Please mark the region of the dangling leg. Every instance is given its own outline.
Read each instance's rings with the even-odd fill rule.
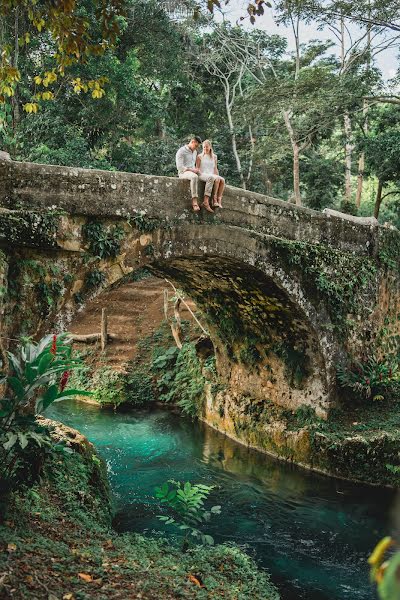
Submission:
[[[202,205],[205,209],[207,212],[214,213],[213,209],[210,207],[209,200],[212,193],[213,183],[214,185],[215,176],[213,175],[200,175],[201,179],[206,182],[204,194],[204,199]]]
[[[213,197],[213,207],[219,207],[218,196],[218,192],[220,181],[218,177],[215,180],[214,186]]]
[[[222,198],[225,186],[225,179],[222,177],[218,176],[218,193],[217,204],[221,209],[222,207]]]

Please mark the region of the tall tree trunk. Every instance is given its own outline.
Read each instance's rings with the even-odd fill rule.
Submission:
[[[232,150],[235,158],[237,169],[241,183],[243,189],[246,189],[246,183],[243,174],[242,167],[240,159],[237,148],[236,137],[229,98],[229,89],[225,89],[225,99],[226,111],[228,122],[231,139]]]
[[[358,168],[357,190],[356,195],[356,205],[357,209],[360,207],[363,188],[364,173],[365,165],[365,156],[364,152],[361,152],[359,157]],[[367,71],[370,72],[371,60],[371,26],[369,23],[367,26],[367,49],[368,53],[367,62]],[[364,99],[363,106],[363,117],[364,115],[363,131],[365,135],[368,133],[368,119],[367,115],[368,111],[368,103],[366,99]],[[370,15],[370,5],[369,7],[369,17]]]
[[[352,190],[351,182],[352,160],[352,153],[353,147],[351,141],[351,134],[352,132],[351,121],[349,116],[347,112],[344,116],[344,121],[345,145],[345,194],[344,199],[347,204],[351,204]]]
[[[250,183],[250,181],[252,173],[254,154],[255,148],[255,142],[253,136],[252,128],[250,124],[248,126],[250,145],[250,155],[248,168],[247,177],[247,182]]]
[[[285,122],[289,135],[292,147],[293,157],[293,182],[294,200],[297,206],[301,206],[302,204],[300,190],[300,165],[299,161],[300,157],[300,148],[295,136],[291,121],[291,115],[290,111],[284,111],[284,118]]]
[[[375,203],[374,210],[374,214],[373,216],[377,219],[378,219],[382,200],[383,184],[383,183],[380,178],[378,181],[378,185]]]
[[[360,208],[363,188],[363,184],[365,164],[365,156],[364,152],[361,152],[359,156],[358,167],[357,187],[356,194],[356,205],[357,209]]]
[[[294,197],[296,205],[301,206],[302,204],[300,190],[300,179],[299,150],[299,146],[295,141],[292,145],[293,149],[293,177],[294,193]]]

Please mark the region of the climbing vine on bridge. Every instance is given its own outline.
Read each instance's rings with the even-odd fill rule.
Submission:
[[[278,239],[269,240],[275,260],[280,263],[284,262],[291,273],[296,266],[303,285],[309,292],[311,297],[322,300],[327,307],[330,317],[338,332],[345,333],[348,328],[347,318],[349,314],[359,314],[365,304],[362,299],[364,295],[374,291],[377,277],[377,266],[373,258],[356,256],[320,245],[318,246],[303,242]]]

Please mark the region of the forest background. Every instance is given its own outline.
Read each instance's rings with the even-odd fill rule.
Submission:
[[[213,141],[221,172],[231,184],[318,209],[329,207],[364,216],[374,215],[400,229],[400,73],[389,79],[380,71],[385,56],[398,57],[400,5],[392,0],[360,0],[351,3],[323,0],[276,0],[271,13],[271,32],[282,27],[282,35],[268,33],[268,26],[259,27],[259,17],[240,8],[231,0],[226,9],[213,2],[206,6],[172,0],[128,0],[116,21],[112,42],[102,51],[70,63],[60,69],[54,36],[25,10],[24,2],[6,0],[0,27],[0,148],[9,152],[15,160],[175,176],[175,151],[192,133]],[[99,3],[94,0],[76,2],[78,13],[96,29],[96,9]],[[322,34],[314,40],[301,39],[305,25]],[[254,5],[256,10],[269,8],[265,2]]]

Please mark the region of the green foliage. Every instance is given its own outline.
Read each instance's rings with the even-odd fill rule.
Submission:
[[[273,350],[277,356],[283,360],[285,367],[285,374],[291,386],[298,388],[300,388],[304,379],[309,375],[310,371],[309,359],[304,349],[296,348],[286,340],[283,340],[273,346]]]
[[[363,361],[354,361],[349,367],[339,366],[337,372],[337,378],[342,387],[350,389],[356,397],[366,400],[382,400],[387,394],[390,398],[390,390],[391,386],[395,386],[399,379],[398,363],[391,363],[384,360],[377,360],[373,356]]]
[[[186,551],[189,545],[189,535],[204,544],[213,545],[214,543],[212,536],[203,533],[199,528],[204,524],[209,522],[213,514],[220,514],[222,508],[218,505],[214,506],[207,510],[204,507],[204,502],[208,497],[214,486],[209,486],[201,484],[192,484],[188,482],[183,483],[178,481],[170,480],[154,490],[156,497],[160,502],[168,507],[172,512],[171,516],[159,515],[158,518],[166,524],[176,526],[183,534],[182,550]]]
[[[93,399],[103,406],[112,406],[115,408],[126,402],[127,398],[125,388],[123,374],[109,367],[103,367],[95,371],[90,384],[92,387]]]
[[[41,448],[47,444],[48,440],[42,435],[35,422],[35,416],[44,412],[53,402],[72,397],[78,394],[89,394],[79,390],[67,387],[70,371],[77,368],[80,362],[72,357],[71,344],[65,334],[58,336],[45,336],[37,344],[28,340],[22,345],[17,353],[7,353],[11,374],[2,377],[2,383],[6,385],[7,396],[0,399],[0,477],[7,481],[16,479],[22,467],[21,452],[34,446]]]
[[[205,379],[202,373],[202,365],[196,353],[195,345],[191,343],[185,343],[182,348],[178,353],[176,348],[172,348],[154,360],[152,368],[156,371],[164,371],[157,381],[157,386],[160,393],[159,398],[161,401],[174,403],[181,408],[184,413],[193,418],[198,417],[201,413],[203,408]]]
[[[315,295],[326,303],[332,321],[339,332],[344,332],[348,326],[347,317],[349,313],[357,314],[364,306],[359,302],[360,292],[370,290],[375,284],[377,266],[371,258],[358,257],[322,246],[316,246],[304,242],[280,240],[275,239],[273,243],[274,253],[279,252],[280,259],[284,259],[291,268],[298,266],[302,270],[300,274],[304,282],[304,286],[308,289],[311,295]]]
[[[307,206],[316,210],[321,210],[326,207],[335,205],[337,201],[342,184],[342,167],[336,158],[327,157],[314,150],[306,154],[301,162],[302,178],[302,187],[305,191],[305,198]]]
[[[151,276],[152,275],[150,271],[148,269],[144,268],[140,268],[132,272],[131,276],[130,276],[132,281],[137,282],[147,278]]]
[[[46,317],[51,309],[52,309],[61,295],[63,290],[62,284],[56,281],[52,281],[48,282],[42,279],[36,286],[36,290],[38,298],[39,303],[39,307],[40,313],[42,317]]]
[[[255,344],[249,343],[245,347],[241,348],[239,355],[241,361],[245,364],[251,366],[259,363],[261,359],[261,355]]]
[[[156,400],[154,389],[154,384],[153,379],[145,367],[139,365],[134,367],[135,368],[128,372],[125,378],[125,387],[126,401],[132,406],[136,407],[147,406]]]
[[[85,277],[85,286],[89,289],[96,289],[102,286],[106,280],[106,276],[104,272],[97,269],[93,269],[87,273]]]
[[[156,229],[160,227],[160,221],[156,219],[148,217],[146,214],[146,211],[141,211],[143,212],[137,213],[130,218],[130,220],[139,231],[143,233],[153,233]]]
[[[118,225],[113,227],[107,228],[101,223],[97,221],[88,221],[83,228],[83,233],[88,243],[89,249],[92,254],[102,259],[113,257],[116,257],[120,252],[120,243],[124,236],[124,229]]]

